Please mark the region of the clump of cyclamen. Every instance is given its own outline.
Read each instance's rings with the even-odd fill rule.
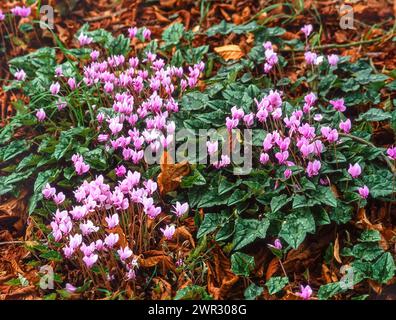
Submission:
[[[178,112],[179,107],[175,97],[180,95],[189,88],[194,88],[204,67],[202,62],[187,68],[168,66],[165,61],[149,51],[142,60],[135,56],[127,59],[122,54],[101,59],[98,51],[92,51],[91,56],[92,62],[84,67],[82,80],[80,84],[75,77],[62,81],[63,71],[59,65],[55,71],[55,76],[58,80],[52,83],[49,89],[50,93],[58,98],[57,106],[59,110],[67,106],[61,96],[62,88],[61,83],[66,83],[70,90],[75,90],[81,83],[88,87],[100,85],[103,93],[111,102],[112,114],[98,113],[96,118],[98,123],[98,141],[121,155],[125,163],[115,167],[115,174],[119,181],[115,187],[105,183],[102,174],[89,182],[85,180],[74,192],[74,199],[68,199],[67,203],[76,203],[67,210],[65,204],[66,196],[48,184],[43,189],[44,198],[51,200],[58,206],[51,223],[53,239],[62,244],[62,252],[65,257],[74,261],[83,261],[86,268],[90,269],[99,264],[105,265],[111,255],[116,254],[125,271],[125,279],[130,280],[135,278],[138,267],[137,256],[140,252],[135,252],[136,244],[133,239],[128,238],[128,245],[122,245],[117,228],[125,229],[125,234],[129,235],[126,223],[133,216],[141,214],[148,219],[156,219],[164,210],[156,204],[157,183],[152,180],[143,180],[139,172],[127,170],[127,166],[131,164],[137,165],[144,161],[144,148],[149,146],[153,152],[160,152],[168,147],[172,143],[175,130],[175,123],[169,119],[172,113]],[[83,154],[74,154],[71,159],[77,175],[83,175],[89,172],[91,168],[85,160]],[[188,213],[189,207],[187,203],[176,202],[171,212],[175,219],[180,218]],[[169,224],[159,229],[166,240],[171,240],[176,232],[175,224]],[[85,46],[93,43],[93,38],[81,33],[78,38],[80,45]],[[143,29],[143,39],[150,40],[151,34],[149,29]],[[129,37],[136,37],[137,28],[130,28]],[[42,122],[46,115],[40,111],[36,116]]]

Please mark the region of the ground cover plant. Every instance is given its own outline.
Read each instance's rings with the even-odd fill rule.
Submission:
[[[19,244],[27,252],[23,259],[29,270],[7,278],[6,286],[16,288],[32,287],[40,298],[53,299],[367,299],[373,291],[377,293],[394,282],[395,262],[394,198],[396,149],[393,139],[395,124],[395,70],[378,70],[369,58],[340,54],[337,46],[320,45],[321,24],[302,22],[288,31],[288,24],[268,26],[267,13],[279,7],[267,6],[246,21],[220,22],[203,29],[188,28],[177,20],[156,34],[147,26],[128,25],[120,32],[111,32],[84,22],[73,35],[71,43],[65,43],[55,31],[48,32],[52,42],[27,54],[6,58],[11,78],[4,82],[3,92],[20,96],[13,104],[14,111],[0,131],[0,196],[4,199],[24,198],[26,209],[25,240]],[[14,46],[16,40],[36,31],[34,12],[27,3],[0,14],[4,51]],[[229,44],[212,47],[211,41],[228,36],[245,41],[245,45]],[[287,21],[305,8],[290,4],[285,6]],[[41,286],[49,266],[53,271],[54,288]],[[392,136],[378,143],[378,128],[385,128]],[[200,3],[200,18],[205,19],[211,4]],[[381,37],[392,42],[394,26]]]

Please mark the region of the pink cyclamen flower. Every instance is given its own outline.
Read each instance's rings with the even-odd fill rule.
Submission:
[[[65,290],[70,293],[74,293],[77,289],[76,287],[69,283],[66,283]]]
[[[143,38],[146,40],[150,40],[151,36],[151,32],[150,29],[146,28],[143,30]]]
[[[52,83],[50,87],[50,91],[52,95],[57,95],[59,93],[60,89],[60,85],[57,81],[56,83]]]
[[[36,112],[36,117],[39,122],[41,122],[45,120],[46,116],[46,115],[45,111],[41,108]]]
[[[340,122],[339,127],[344,133],[349,133],[351,129],[351,123],[350,119],[346,119],[348,120],[342,121]]]
[[[125,248],[120,248],[117,252],[119,255],[121,260],[124,261],[130,257],[131,257],[133,253],[127,245]]]
[[[96,254],[92,254],[89,256],[84,256],[83,259],[84,262],[89,269],[96,263],[98,259],[98,255]]]
[[[207,141],[206,146],[207,146],[208,154],[211,156],[215,154],[218,150],[218,141],[214,141],[214,142]]]
[[[105,217],[105,222],[106,220],[109,229],[112,229],[116,227],[119,223],[119,217],[117,213],[113,214],[113,215],[109,217]]]
[[[283,249],[281,248],[283,247],[281,242],[280,239],[277,238],[277,240],[276,238],[273,244],[268,244],[269,247],[272,248],[279,250]]]
[[[15,74],[15,78],[20,81],[24,81],[26,78],[26,74],[24,70],[22,69],[18,70],[17,71]]]
[[[130,27],[129,29],[128,27],[128,32],[129,38],[133,39],[137,34],[138,30],[138,28],[136,27]]]
[[[329,66],[335,67],[338,63],[339,59],[338,55],[334,54],[332,54],[327,57],[328,61],[328,63],[331,65]]]
[[[167,225],[165,229],[161,228],[161,230],[163,233],[163,234],[167,240],[171,240],[175,232],[175,226],[173,225]]]
[[[266,164],[269,160],[269,155],[266,153],[262,153],[260,154],[260,158],[259,160],[261,164]]]
[[[56,191],[56,189],[52,187],[51,187],[49,183],[47,183],[42,191],[43,196],[47,199],[51,198],[55,195]]]
[[[314,162],[308,162],[307,168],[306,170],[309,177],[311,177],[315,176],[319,174],[319,171],[321,167],[321,165],[320,161],[316,160],[312,161]]]
[[[116,167],[115,170],[116,175],[119,177],[125,176],[126,172],[126,170],[125,166],[121,165],[121,166]]]
[[[0,21],[6,20],[5,19],[5,15],[1,9],[0,11]]]
[[[302,284],[300,287],[300,292],[297,293],[297,295],[301,297],[301,298],[305,300],[309,300],[312,295],[313,292],[310,286],[308,285],[304,287]]]
[[[393,146],[387,149],[387,154],[389,157],[390,158],[394,160],[396,160],[396,147]]]
[[[11,9],[11,13],[15,16],[24,17],[28,17],[31,13],[31,8],[29,7],[22,6],[17,6]]]
[[[304,55],[306,63],[310,65],[316,64],[317,56],[317,54],[310,51],[306,51]]]
[[[330,100],[330,104],[332,105],[334,109],[338,111],[343,112],[346,110],[346,107],[344,103],[344,99],[340,98],[342,99]]]
[[[82,33],[81,33],[79,37],[78,38],[79,44],[82,46],[89,45],[91,42],[92,44],[93,38],[87,36]]]
[[[104,242],[105,244],[108,248],[112,248],[119,240],[119,235],[115,233],[111,233],[105,238]]]
[[[53,196],[53,199],[55,203],[56,204],[58,205],[64,202],[65,198],[65,195],[61,192],[59,192],[59,193]]]
[[[357,163],[353,164],[355,165],[349,164],[348,174],[349,173],[352,177],[353,178],[357,178],[361,173],[361,168],[359,164]]]
[[[92,61],[96,61],[99,57],[100,56],[100,52],[96,50],[93,50],[90,54],[90,56],[92,60]]]
[[[313,30],[313,26],[310,24],[306,25],[304,25],[301,29],[301,30],[304,34],[306,38],[308,38],[310,34],[311,34]]]
[[[289,179],[292,174],[292,171],[290,169],[286,169],[284,172],[284,177],[285,179]]]
[[[67,82],[71,90],[75,90],[77,88],[77,84],[75,78],[69,78]]]
[[[174,208],[173,213],[178,217],[180,217],[187,213],[189,207],[188,203],[185,203],[181,204],[180,202],[176,202],[176,205],[172,208]]]
[[[365,185],[362,187],[358,188],[359,195],[364,199],[368,199],[367,198],[369,194],[369,188]]]

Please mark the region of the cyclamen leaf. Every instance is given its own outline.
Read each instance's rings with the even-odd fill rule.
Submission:
[[[226,222],[228,218],[226,214],[222,212],[223,213],[206,213],[204,217],[204,219],[199,229],[197,234],[197,238],[199,239],[208,234],[214,231],[220,226],[221,226]]]
[[[244,293],[244,296],[246,300],[254,300],[261,295],[264,290],[264,288],[256,285],[256,284],[253,283],[247,287]]]
[[[311,233],[315,231],[315,221],[310,210],[301,211],[288,215],[282,225],[281,232],[280,230],[279,236],[281,237],[290,245],[295,249],[299,248],[298,247],[305,239],[307,232],[311,232]]]
[[[355,121],[363,121],[361,120],[370,121],[381,121],[388,120],[392,118],[392,115],[388,112],[383,111],[382,109],[373,108],[360,115],[358,119]]]
[[[386,252],[372,265],[373,271],[373,279],[374,279],[379,282],[383,283],[387,283],[390,279],[392,279],[395,273],[395,263],[393,258],[390,252]]]
[[[236,275],[246,276],[247,277],[253,270],[255,266],[254,258],[253,257],[246,254],[239,252],[235,252],[231,257],[231,271]]]
[[[266,283],[265,285],[267,286],[268,290],[271,295],[275,294],[280,291],[289,283],[289,279],[286,277],[271,277]]]
[[[266,233],[269,226],[269,221],[266,219],[262,220],[250,219],[242,219],[238,218],[235,223],[235,232],[233,242],[234,246],[234,250],[238,250],[251,243],[258,238],[263,239],[266,237]]]

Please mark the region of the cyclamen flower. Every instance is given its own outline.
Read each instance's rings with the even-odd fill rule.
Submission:
[[[260,163],[265,164],[269,161],[269,155],[266,153],[261,153],[260,156]]]
[[[45,120],[46,116],[46,115],[45,111],[41,108],[36,112],[36,117],[39,122],[41,122]]]
[[[396,147],[391,147],[387,149],[387,154],[392,160],[396,160]]]
[[[328,63],[331,65],[329,66],[335,67],[338,63],[339,59],[338,55],[334,54],[332,54],[327,57],[328,59]]]
[[[336,142],[338,139],[338,133],[336,129],[332,129],[329,127],[322,127],[321,130],[322,135],[326,138],[328,142]]]
[[[282,244],[280,240],[281,239],[275,239],[274,243],[273,244],[269,244],[270,247],[280,250],[283,248]]]
[[[128,28],[128,33],[130,38],[132,39],[137,35],[138,29],[137,27],[132,27]]]
[[[127,245],[125,248],[121,248],[116,252],[118,253],[121,260],[124,261],[130,257],[131,257],[133,253]]]
[[[107,235],[104,241],[105,245],[109,248],[112,248],[119,240],[119,235],[115,233],[109,233],[111,234]]]
[[[84,256],[83,259],[84,262],[89,269],[93,267],[92,266],[96,263],[98,259],[98,255],[96,254],[95,254],[88,256]]]
[[[167,240],[171,240],[175,232],[175,226],[173,225],[169,226],[168,224],[164,230],[163,228],[159,229],[163,232],[163,234]]]
[[[53,196],[53,199],[55,203],[56,204],[58,205],[64,202],[65,198],[65,195],[61,192],[59,192],[59,193]]]
[[[59,93],[60,89],[60,85],[57,81],[56,83],[52,83],[50,87],[50,91],[52,95],[57,95]]]
[[[76,287],[69,283],[66,283],[65,290],[70,293],[74,293],[77,289]]]
[[[85,223],[81,223],[79,226],[81,231],[84,236],[88,235],[99,230],[99,227],[94,225],[92,221],[90,220],[89,220]]]
[[[0,11],[0,21],[6,20],[5,19],[5,15],[1,9]]]
[[[284,172],[284,177],[285,179],[289,179],[292,174],[292,171],[290,169],[286,169]]]
[[[189,207],[188,203],[185,203],[181,204],[180,202],[176,202],[176,205],[173,207],[174,209],[173,213],[178,217],[180,217],[187,213]]]
[[[208,154],[211,156],[215,154],[218,150],[218,141],[210,142],[209,140],[207,143],[206,141],[207,151],[208,149]]]
[[[352,177],[353,178],[357,178],[361,173],[361,168],[359,164],[357,163],[353,164],[355,165],[349,164],[348,174],[349,173]]]
[[[301,29],[301,30],[304,34],[306,38],[308,38],[310,34],[311,34],[313,30],[313,26],[310,24],[306,25],[304,25]]]
[[[29,7],[24,7],[26,6],[20,7],[22,6],[17,6],[11,9],[11,13],[15,16],[24,17],[28,17],[31,13],[31,8]]]
[[[119,166],[115,168],[115,172],[118,178],[119,177],[125,176],[126,172],[126,170],[125,166],[121,165],[122,166]]]
[[[100,56],[100,52],[96,50],[93,50],[90,54],[90,56],[92,60],[92,61],[96,61],[99,57]]]
[[[305,300],[309,300],[312,295],[313,292],[310,286],[308,285],[304,287],[302,284],[300,287],[300,292],[296,294],[299,296],[303,299]]]
[[[49,183],[48,182],[45,186],[45,187],[42,191],[42,193],[44,197],[44,198],[48,199],[52,198],[55,194],[56,193],[56,189],[52,187],[51,187]]]
[[[72,249],[76,249],[81,245],[82,241],[82,236],[80,234],[76,234],[73,236],[69,236],[69,247]]]
[[[20,81],[24,81],[26,78],[26,74],[24,70],[22,69],[18,70],[17,71],[15,74],[15,78]]]
[[[310,51],[306,51],[304,55],[306,63],[310,65],[316,64],[315,63],[317,59],[317,54]]]
[[[344,104],[344,99],[337,99],[335,100],[330,100],[330,104],[332,105],[334,109],[338,111],[343,112],[346,110],[346,106]]]
[[[75,90],[77,87],[76,81],[75,78],[69,78],[68,81],[67,80],[69,86],[71,90]]]
[[[364,199],[368,199],[367,198],[369,194],[369,188],[365,185],[362,187],[358,188],[359,195]]]
[[[143,38],[146,40],[150,40],[151,36],[151,31],[147,28],[146,27],[143,31]]]
[[[348,120],[342,121],[340,122],[339,127],[344,133],[349,133],[351,129],[351,123],[350,119],[346,119]]]
[[[308,162],[307,168],[306,170],[309,177],[311,177],[315,176],[319,174],[319,171],[321,167],[321,165],[320,161],[316,160],[312,161],[314,162]]]
[[[87,36],[82,33],[81,33],[79,37],[78,38],[79,44],[82,46],[89,45],[91,42],[92,44],[93,38]]]

